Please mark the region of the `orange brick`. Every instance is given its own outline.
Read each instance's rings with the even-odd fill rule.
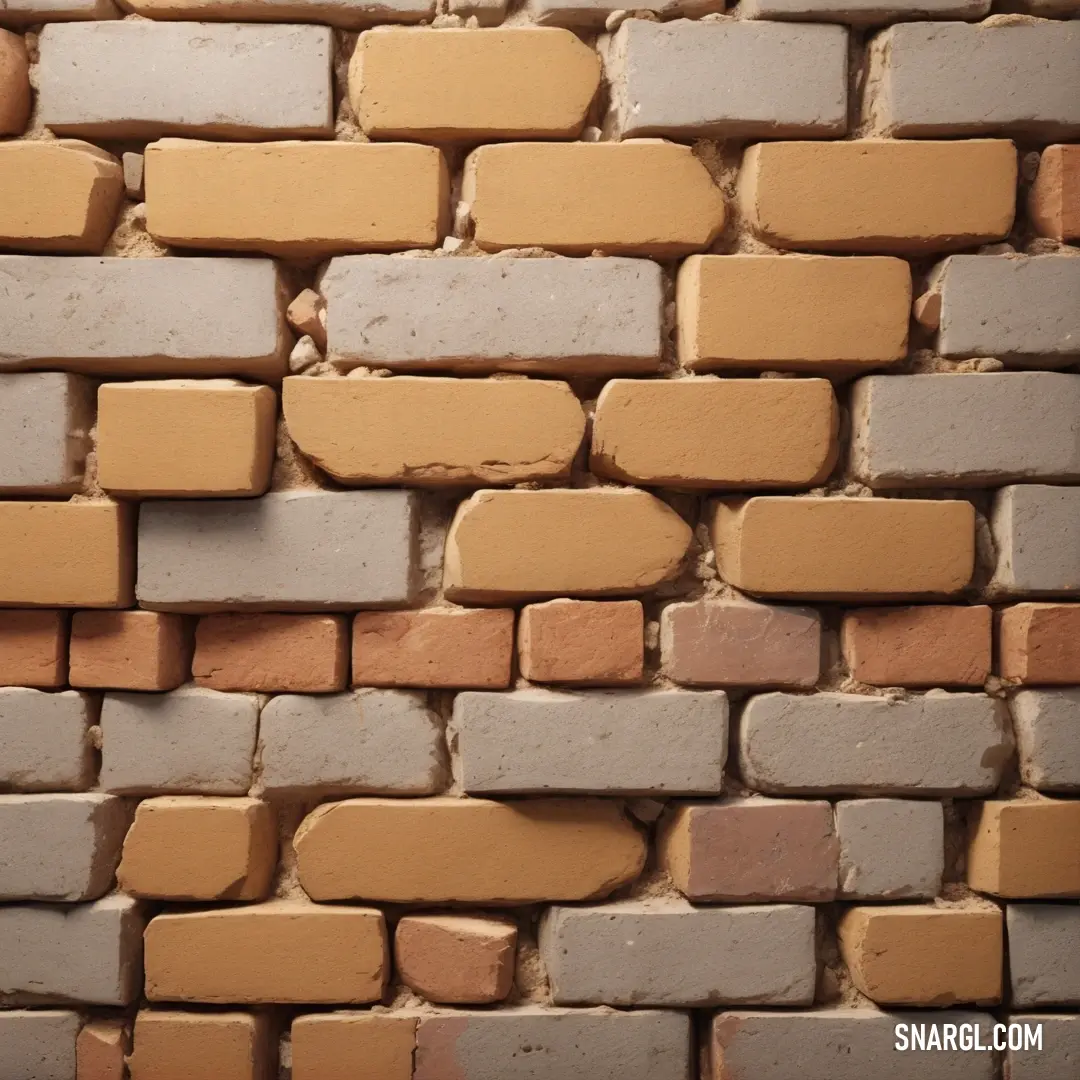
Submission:
[[[192,667],[195,684],[217,690],[289,693],[311,693],[344,690],[348,672],[348,631],[344,616],[243,613],[224,613],[200,618],[195,632],[195,649]]]
[[[1041,235],[1065,241],[1080,239],[1080,144],[1063,145],[1059,144],[1046,147],[1041,156],[1037,177],[1030,190],[1028,206],[1030,220]]]
[[[131,1080],[268,1080],[277,1073],[274,1067],[276,1057],[269,1016],[237,1012],[205,1013],[165,1010],[141,1010],[136,1017],[134,1031],[134,1051],[129,1062]]]
[[[404,983],[427,1000],[440,1003],[485,1004],[501,1001],[509,994],[514,980],[517,927],[511,920],[459,915],[406,915],[399,921],[395,936],[394,949],[399,975]]]
[[[332,1012],[296,1017],[291,1026],[292,1080],[411,1080],[417,1021],[415,1017],[363,1012]]]
[[[0,686],[23,686],[41,689],[49,689],[64,686],[67,682],[68,652],[67,614],[59,611],[31,610],[0,610]]]
[[[72,619],[69,683],[74,687],[151,691],[173,690],[187,680],[190,655],[187,628],[183,616],[146,611],[77,612]]]
[[[125,1054],[129,1041],[128,1032],[122,1020],[91,1020],[80,1030],[76,1043],[76,1070],[77,1080],[125,1080]]]
[[[1080,604],[1020,603],[1001,611],[999,623],[999,672],[1002,677],[1028,685],[1080,684]]]
[[[21,35],[0,29],[0,135],[18,135],[25,129],[29,119],[31,107],[31,89],[29,79],[29,62],[24,40]]]

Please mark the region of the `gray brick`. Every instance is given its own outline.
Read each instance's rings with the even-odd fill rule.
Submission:
[[[815,945],[815,913],[812,907],[781,904],[751,907],[693,907],[683,900],[623,901],[595,907],[551,907],[543,918],[540,931],[540,948],[556,1004],[700,1006],[728,1003],[807,1005],[813,1001],[816,976]]]
[[[37,23],[80,20],[113,19],[120,17],[121,13],[111,0],[7,0],[0,10],[0,26],[11,27],[20,30]]]
[[[869,84],[872,88],[871,114],[877,131],[896,136],[1026,134],[1049,140],[1066,139],[1080,133],[1080,24],[1050,23],[991,26],[962,23],[907,23],[890,27],[872,40]]]
[[[1021,690],[1010,702],[1022,778],[1026,784],[1042,792],[1080,792],[1080,687],[1057,690]]]
[[[874,488],[983,486],[1024,479],[1080,480],[1080,440],[1077,436],[1077,418],[1080,414],[1080,375],[1045,372],[869,376],[854,383],[851,401],[852,442],[851,467],[856,477]]]
[[[839,693],[824,693],[808,696],[774,693],[752,697],[744,708],[738,730],[741,776],[749,786],[768,793],[916,794],[921,796],[986,794],[995,791],[1012,752],[1012,738],[1005,703],[980,694],[957,694],[935,691],[901,700]]]
[[[1028,1048],[1008,1051],[1005,1058],[1005,1075],[1008,1080],[1059,1080],[1075,1073],[1077,1064],[1080,1060],[1080,1015],[1026,1014],[1013,1013],[1007,1017],[1008,1023],[1042,1027],[1042,1049]]]
[[[431,19],[435,13],[435,0],[229,0],[228,4],[215,0],[186,0],[181,8],[174,0],[127,0],[125,7],[148,18],[177,17],[217,21],[227,19],[251,22],[316,22],[349,29],[363,28],[378,23],[417,22]]]
[[[0,369],[60,368],[102,374],[249,376],[261,380],[280,378],[285,372],[292,339],[284,322],[285,299],[274,262],[253,258],[110,258],[0,255]]]
[[[615,12],[627,9],[619,7],[619,0],[526,0],[525,9],[533,21],[539,24],[571,27],[602,28],[607,18]],[[695,17],[714,12],[724,12],[724,0],[652,0],[648,10],[667,18],[681,15]]]
[[[558,692],[532,688],[508,693],[464,692],[455,698],[452,730],[456,739],[464,788],[469,793],[508,793],[695,794],[720,793],[727,747],[727,701],[725,693],[670,690]]]
[[[365,690],[329,696],[278,695],[264,707],[260,720],[258,788],[267,793],[427,795],[443,790],[449,780],[442,726],[437,716],[425,707],[423,695],[397,690]]]
[[[0,1010],[0,1075],[7,1080],[76,1080],[76,1040],[82,1024],[81,1017],[72,1010]]]
[[[997,555],[997,563],[991,583],[992,591],[1010,595],[1056,595],[1073,593],[1080,589],[1080,488],[1028,484],[1001,488],[996,495],[990,517],[990,523]]]
[[[605,64],[611,85],[611,107],[617,133],[622,137],[656,135],[679,138],[780,137],[838,136],[847,130],[847,30],[837,26],[800,26],[748,21],[703,22],[684,20],[663,23],[629,18],[611,39]]]
[[[325,26],[216,24],[127,20],[47,25],[39,37],[38,121],[56,133],[116,138],[156,138],[166,134],[193,134],[227,138],[332,135],[333,125],[330,67],[333,49],[332,30]]]
[[[187,687],[165,694],[107,693],[101,711],[102,748],[101,787],[109,792],[149,794],[175,793],[245,795],[251,785],[259,709],[256,695],[224,693],[197,687]]]
[[[412,493],[404,491],[334,492],[304,489],[269,494],[259,499],[144,503],[140,513],[137,595],[142,606],[160,610],[210,611],[237,606],[259,610],[315,610],[408,604],[413,597],[415,509]]]
[[[990,13],[991,0],[742,0],[739,7],[744,17],[777,20],[829,20],[861,25],[892,22],[907,19],[934,18],[979,19]]]
[[[19,687],[0,687],[0,745],[4,746],[0,760],[0,788],[17,791],[81,791],[93,785],[95,769],[93,751],[88,732],[90,725],[97,722],[99,699],[91,695],[73,691],[50,693]]]
[[[1080,904],[1065,905],[1029,903],[1008,905],[1006,918],[1009,962],[1013,1006],[1022,1008],[1080,1004]]]
[[[500,370],[558,374],[609,374],[655,371],[661,363],[663,286],[660,267],[651,261],[625,258],[517,258],[500,256],[456,259],[366,255],[333,259],[320,285],[327,300],[328,358],[342,369],[363,365],[405,370],[441,370],[483,372]]]
[[[29,1000],[59,1000],[118,1006],[130,1004],[140,994],[142,982],[142,934],[146,918],[135,899],[115,893],[93,903],[81,905],[0,905],[0,938],[6,945],[0,952],[0,994],[15,994],[17,1003]]]

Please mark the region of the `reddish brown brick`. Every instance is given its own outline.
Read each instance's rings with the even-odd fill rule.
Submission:
[[[80,1031],[76,1042],[77,1080],[124,1080],[125,1074],[124,1055],[129,1042],[129,1035],[123,1021],[110,1019],[89,1021]]]
[[[1055,685],[1080,683],[1080,604],[1023,603],[1012,606],[1001,613],[999,624],[999,672],[1002,677],[1028,685]]]
[[[70,650],[70,683],[73,687],[147,691],[164,691],[174,689],[186,681],[189,669],[190,651],[187,628],[183,616],[146,611],[83,611],[73,615]]]
[[[64,612],[48,610],[0,610],[0,686],[22,686],[40,689],[56,688],[66,684],[68,652],[67,617]]]

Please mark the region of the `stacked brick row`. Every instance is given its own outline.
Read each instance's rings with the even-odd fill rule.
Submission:
[[[632,17],[604,0],[385,0],[37,0],[7,0],[0,15],[0,375],[0,1080],[998,1080],[1069,1080],[1080,1057],[1080,186],[1080,28],[1075,0],[1021,0],[1022,13],[992,14],[989,0],[769,0],[668,2]],[[896,1024],[936,1025],[946,1040],[928,1052],[899,1052]],[[1042,1046],[1011,1045],[1003,1024],[1042,1024]]]

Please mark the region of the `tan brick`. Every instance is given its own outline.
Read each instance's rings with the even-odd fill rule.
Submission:
[[[785,248],[849,251],[912,252],[966,248],[1007,235],[1015,214],[1017,156],[1012,142],[1001,140],[930,141],[863,139],[831,142],[778,142],[757,144],[746,150],[739,178],[739,200],[743,215],[758,237]]]
[[[1064,241],[1080,239],[1080,144],[1063,145],[1059,144],[1046,147],[1041,156],[1037,176],[1029,191],[1028,202],[1029,218],[1040,235]]]
[[[129,1033],[123,1021],[108,1019],[93,1019],[80,1029],[76,1044],[76,1070],[77,1080],[125,1080],[125,1055],[129,1041]]]
[[[635,483],[684,487],[798,487],[820,482],[828,476],[836,460],[839,413],[831,385],[826,379],[704,379],[656,380],[613,379],[604,386],[596,403],[590,462],[593,473]]]
[[[296,900],[274,900],[258,904],[160,915],[150,921],[145,934],[146,997],[151,1001],[187,1001],[213,1003],[363,1003],[380,999],[386,981],[388,964],[388,943],[383,913],[372,908],[319,906]]]
[[[968,584],[974,568],[975,513],[971,503],[964,501],[806,497],[754,497],[744,501],[717,503],[711,529],[722,580],[753,594],[815,598],[880,597],[954,593]]]
[[[412,1080],[417,1017],[365,1012],[333,1012],[300,1016],[293,1021],[291,1029],[292,1059],[292,1080]]]
[[[327,307],[325,298],[313,289],[305,288],[289,304],[286,313],[287,321],[297,334],[310,336],[319,351],[325,353],[327,348],[326,313]]]
[[[344,690],[348,677],[348,632],[346,618],[341,616],[246,613],[223,613],[200,618],[196,630],[192,671],[195,684],[217,690],[286,693],[317,693]]]
[[[390,687],[502,689],[510,684],[515,612],[509,609],[473,610],[450,608],[433,608],[419,611],[361,612],[354,617],[352,649],[352,682],[354,686]]]
[[[35,610],[0,610],[0,686],[22,686],[44,689],[58,688],[67,684],[68,651],[67,615],[59,611]]]
[[[0,562],[0,606],[81,607],[121,608],[134,603],[134,516],[131,506],[102,501],[72,503],[19,501],[0,503],[0,550],[6,554]]]
[[[664,502],[640,490],[479,491],[459,506],[448,533],[444,561],[444,588],[449,599],[471,602],[493,602],[515,598],[617,594],[644,591],[676,575],[693,535],[689,526]],[[628,536],[635,538],[632,545],[625,543]]]
[[[1080,801],[1039,799],[1028,801],[988,801],[980,804],[972,820],[967,856],[967,881],[972,888],[995,895],[1019,899],[1043,897],[1080,897]]]
[[[1080,684],[1080,604],[1022,603],[1002,610],[999,620],[999,675],[1026,685],[1045,685]]]
[[[166,380],[150,382],[108,383],[99,388],[97,433],[98,481],[105,490],[122,495],[183,497],[212,497],[259,495],[268,488],[274,452],[276,396],[272,388],[251,386],[229,380]]]
[[[31,105],[31,89],[29,79],[29,63],[24,41],[20,35],[0,29],[0,135],[18,135],[24,130],[29,120]]]
[[[679,356],[681,365],[693,371],[736,369],[828,370],[876,367],[902,358],[906,352],[912,288],[910,269],[904,261],[889,257],[838,258],[827,256],[702,255],[688,257],[679,269],[676,287]]]
[[[600,80],[600,56],[568,30],[536,27],[503,27],[491,29],[413,28],[405,30],[384,27],[361,34],[350,65],[349,96],[360,125],[372,138],[481,142],[501,138],[573,138],[579,135]]]
[[[535,245],[568,255],[587,255],[597,249],[610,254],[632,254],[671,258],[707,248],[720,232],[726,219],[723,195],[689,147],[651,138],[621,143],[515,143],[479,147],[466,160],[462,200],[469,205],[478,246],[487,251]]]
[[[271,1080],[275,1053],[269,1016],[235,1012],[206,1013],[166,1010],[141,1010],[136,1017],[134,1029],[134,1051],[129,1062],[131,1080]]]
[[[81,254],[100,254],[112,230],[124,193],[123,170],[115,157],[89,144],[71,140],[0,142],[0,247],[24,251]]]
[[[72,620],[70,652],[70,683],[73,687],[147,691],[165,691],[175,689],[187,680],[191,654],[188,629],[182,616],[145,611],[76,612]]]
[[[408,987],[429,1001],[459,1004],[486,1004],[503,1000],[509,993],[514,980],[517,927],[510,919],[483,918],[465,915],[406,915],[399,922],[395,933],[394,950],[399,976]]]
[[[603,800],[538,799],[506,803],[470,798],[438,797],[419,800],[389,799],[357,799],[321,805],[303,821],[295,837],[300,883],[312,899],[327,900],[355,897],[388,902],[443,902],[525,904],[548,900],[575,900],[599,897],[634,879],[644,866],[645,842],[616,802]]]
[[[1000,909],[944,908],[911,904],[853,908],[842,914],[838,926],[841,953],[856,987],[874,1002],[886,1005],[948,1006],[965,1001],[991,1005],[1001,1000],[1002,992],[1004,920]]]
[[[642,679],[644,656],[644,614],[640,601],[584,601],[557,599],[545,603],[530,605],[522,610],[518,631],[519,664],[523,677],[532,681],[592,685],[613,685],[638,682]]]
[[[119,887],[132,896],[179,901],[263,899],[267,894],[274,873],[277,850],[276,818],[269,805],[256,799],[188,796],[162,796],[141,801],[124,843],[122,859],[117,874]]]
[[[392,378],[352,379],[289,377],[283,383],[283,410],[289,433],[301,451],[332,476],[346,484],[510,484],[524,481],[566,478],[586,430],[583,408],[567,383],[536,380],[465,379],[401,376]]]
[[[215,143],[192,140],[164,139],[147,147],[145,158],[147,230],[158,239],[174,246],[264,252],[288,258],[320,257],[351,251],[389,251],[437,246],[447,227],[449,210],[449,179],[445,159],[437,148],[415,145],[378,145],[353,142]]]
[[[873,685],[915,687],[981,686],[991,671],[991,635],[992,611],[988,606],[927,605],[898,608],[868,608],[851,611],[844,615],[841,636],[842,649],[851,674],[856,680]]]

